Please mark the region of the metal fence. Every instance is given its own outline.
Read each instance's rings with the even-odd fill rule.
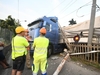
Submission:
[[[0,26],[0,41],[4,42],[5,45],[9,45],[11,42],[13,34],[14,33],[9,30],[10,29],[1,28]]]

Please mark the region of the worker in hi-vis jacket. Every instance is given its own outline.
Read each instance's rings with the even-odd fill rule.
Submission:
[[[28,42],[25,38],[24,36],[25,34],[25,29],[23,27],[19,26],[17,27],[16,27],[15,31],[17,35],[13,38],[12,39],[11,46],[12,44],[12,54],[11,59],[12,57],[13,63],[12,71],[11,75],[22,75],[23,70],[24,70],[26,58],[27,51],[26,47],[27,49],[29,47],[29,43]]]
[[[32,67],[33,75],[37,75],[39,69],[39,67],[42,73],[42,75],[47,75],[46,69],[47,67],[47,50],[49,43],[49,38],[48,40],[45,36],[46,32],[46,29],[44,27],[40,29],[40,36],[34,39],[33,45],[34,51],[33,58],[34,58]]]

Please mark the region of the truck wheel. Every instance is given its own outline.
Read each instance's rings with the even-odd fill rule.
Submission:
[[[47,53],[47,55],[48,59],[51,55],[53,50],[53,46],[51,45],[49,45]]]

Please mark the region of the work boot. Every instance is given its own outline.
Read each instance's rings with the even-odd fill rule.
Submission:
[[[43,74],[40,75],[47,75],[47,73]]]

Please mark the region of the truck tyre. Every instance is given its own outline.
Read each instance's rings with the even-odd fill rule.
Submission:
[[[53,50],[53,46],[51,45],[49,45],[47,53],[47,57],[49,58],[52,54]]]

